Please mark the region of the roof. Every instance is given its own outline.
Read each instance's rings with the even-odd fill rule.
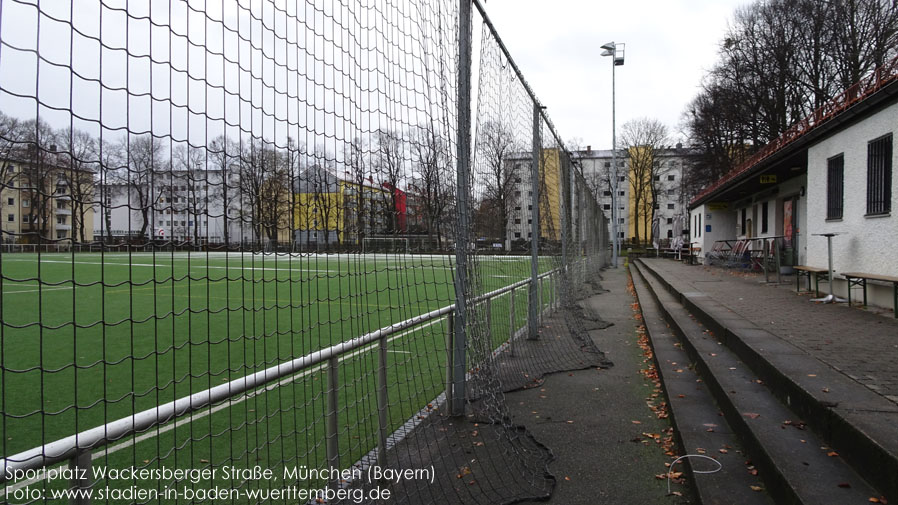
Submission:
[[[829,101],[802,120],[795,123],[776,139],[767,144],[751,157],[722,177],[701,191],[689,204],[693,208],[720,194],[728,188],[767,168],[773,163],[786,158],[807,147],[825,134],[844,127],[851,122],[878,109],[882,105],[889,103],[898,96],[898,55],[888,63],[876,69],[863,79]]]

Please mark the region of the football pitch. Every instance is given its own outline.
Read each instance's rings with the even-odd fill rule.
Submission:
[[[145,253],[3,254],[0,314],[0,398],[3,457],[169,402],[454,303],[454,256],[378,254],[358,255],[310,255],[192,252]],[[280,467],[304,464],[318,468],[325,459],[325,418],[327,382],[324,368],[320,365],[140,434],[110,444],[93,452],[94,464],[112,467],[138,465],[194,468],[223,465]],[[447,321],[443,317],[391,336],[388,345],[388,386],[390,431],[403,424],[444,390]],[[376,400],[377,346],[373,345],[341,356],[339,376],[340,465],[350,465],[376,446],[378,421]],[[476,259],[476,290],[482,294],[529,278],[532,264],[525,256],[483,256]],[[509,295],[492,301],[492,343],[495,348],[509,337]],[[516,328],[525,324],[527,289],[520,289],[515,302]],[[541,273],[555,267],[554,258],[540,258]]]

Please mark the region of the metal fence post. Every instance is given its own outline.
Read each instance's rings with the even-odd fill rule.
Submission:
[[[538,310],[539,296],[538,290],[539,258],[540,223],[539,200],[539,177],[541,152],[540,121],[541,106],[534,100],[533,118],[531,176],[532,209],[531,216],[531,274],[528,327],[528,339],[538,339],[538,328],[539,314]]]
[[[70,481],[70,489],[75,490],[86,490],[91,488],[91,476],[92,456],[90,451],[83,451],[76,454],[73,458],[69,460],[69,468],[76,471],[72,472],[73,477]],[[85,496],[76,496],[70,499],[70,505],[89,505],[91,502],[90,498]],[[86,477],[82,479],[78,478],[82,475]]]
[[[452,406],[452,384],[454,368],[453,365],[453,342],[455,334],[454,329],[455,316],[454,311],[447,315],[446,349],[446,402],[447,408],[450,413],[453,411]]]
[[[389,417],[388,404],[387,371],[387,343],[388,338],[384,337],[379,340],[379,367],[378,372],[379,384],[377,400],[378,404],[378,413],[379,431],[377,460],[380,467],[385,468],[387,464],[387,437]]]
[[[339,455],[338,432],[339,427],[338,418],[338,392],[339,380],[338,376],[339,368],[339,358],[336,355],[328,360],[327,374],[328,384],[327,399],[326,446],[328,463],[331,469],[339,469]]]
[[[510,354],[513,358],[514,354],[514,339],[516,331],[515,308],[516,303],[515,298],[515,288],[510,291],[509,319],[509,340]]]
[[[465,409],[466,352],[467,280],[467,257],[469,246],[469,176],[471,148],[471,57],[472,9],[471,0],[459,0],[459,29],[458,33],[459,53],[457,131],[457,198],[455,291],[456,297],[455,321],[453,345],[452,379],[450,385],[451,400],[450,407],[451,414],[457,416],[464,415]]]
[[[492,345],[493,340],[492,335],[492,319],[491,298],[487,298],[484,303],[485,303],[486,323],[487,333],[487,337]]]

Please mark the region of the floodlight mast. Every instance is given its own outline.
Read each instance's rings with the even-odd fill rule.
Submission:
[[[618,168],[616,158],[616,100],[615,77],[615,67],[620,66],[624,64],[624,52],[625,44],[612,41],[601,46],[604,51],[600,54],[603,56],[612,56],[612,168],[611,172],[612,202],[612,231],[613,235],[612,240],[613,247],[612,256],[612,264],[616,269],[618,266],[618,258],[620,253],[619,220]]]

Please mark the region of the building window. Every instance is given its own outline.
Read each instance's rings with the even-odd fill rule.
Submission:
[[[519,238],[521,237],[521,233],[519,232],[515,232],[515,238]]]
[[[892,133],[868,143],[867,195],[867,215],[885,214],[890,212],[892,176]]]
[[[667,192],[668,196],[673,196],[676,194],[676,190],[674,189],[668,189]]]
[[[667,179],[669,181],[675,181],[675,175],[669,175]]]
[[[8,219],[7,217],[8,222],[14,222],[15,220],[15,215],[13,214],[8,214]]]
[[[667,231],[667,238],[669,238],[669,239],[673,237],[673,230],[669,229]]]
[[[667,218],[666,221],[667,224],[672,224],[672,218]]]
[[[761,209],[762,213],[761,220],[762,220],[761,225],[761,233],[767,233],[768,231],[769,206],[769,202],[766,201],[762,203]]]
[[[30,200],[26,199],[23,199],[22,202],[22,207],[30,207]]]
[[[14,198],[8,198],[8,205],[10,206],[14,206]]]
[[[843,215],[844,185],[844,155],[840,154],[827,160],[827,219],[841,219]]]
[[[698,214],[698,236],[701,237],[702,235],[702,214]]]
[[[604,196],[612,196],[612,192],[610,191],[604,191]]]
[[[603,208],[605,209],[603,210],[611,210],[611,204],[604,204]]]
[[[515,220],[515,224],[521,224],[521,220],[520,218],[516,218]]]
[[[605,168],[610,168],[611,166],[611,162],[605,162],[604,165]]]
[[[747,210],[748,209],[744,208],[741,211],[741,235],[745,235],[747,230],[746,225],[747,227]]]
[[[659,181],[661,180],[661,176],[660,175],[656,175],[654,178],[655,181]]]
[[[667,208],[671,210],[675,209],[675,204],[671,203],[669,203],[668,205],[667,203]]]
[[[619,194],[621,196],[625,196],[625,192],[624,191],[620,191]]]

